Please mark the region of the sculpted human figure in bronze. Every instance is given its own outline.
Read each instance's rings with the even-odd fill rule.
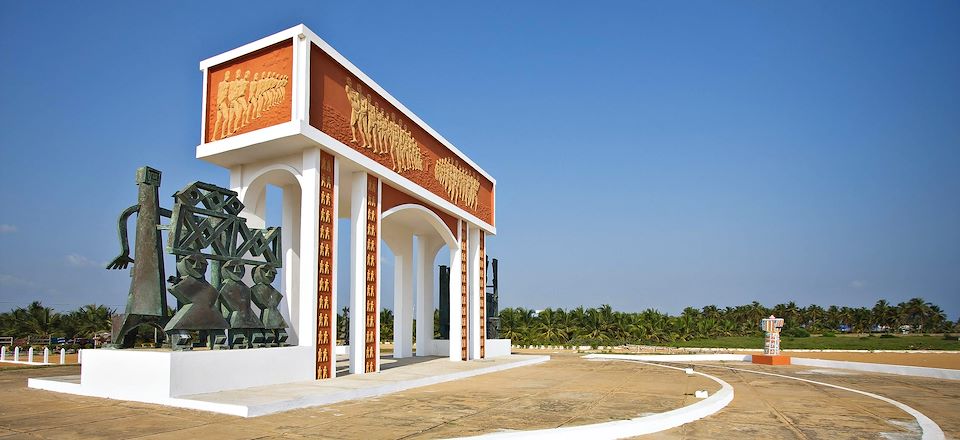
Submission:
[[[254,268],[253,275],[255,284],[252,288],[252,300],[261,310],[260,319],[263,325],[267,345],[285,345],[288,336],[285,330],[287,326],[278,308],[283,296],[271,284],[276,276],[276,270],[272,265],[264,264]]]
[[[123,211],[118,220],[118,230],[121,247],[121,253],[107,265],[107,270],[126,269],[132,262],[131,281],[123,322],[112,338],[111,348],[130,348],[135,344],[136,328],[143,323],[162,329],[170,318],[168,314],[164,281],[163,250],[159,231],[160,217],[171,217],[171,211],[159,207],[158,194],[161,178],[161,171],[145,166],[137,169],[138,203]],[[136,234],[134,245],[135,258],[130,258],[130,250],[128,240],[127,221],[133,213],[137,214],[135,230]]]
[[[224,264],[221,269],[222,283],[220,290],[220,296],[221,304],[229,311],[226,318],[230,326],[228,342],[231,348],[239,346],[247,348],[251,347],[253,332],[264,328],[263,324],[251,307],[251,290],[241,281],[245,271],[244,264],[236,259]]]
[[[169,281],[173,285],[167,290],[184,304],[170,320],[164,329],[171,341],[171,347],[175,350],[192,350],[191,339],[191,331],[225,331],[229,326],[227,322],[216,307],[216,302],[220,294],[204,277],[207,269],[207,261],[203,255],[197,253],[181,258],[177,265],[181,278],[171,277]]]

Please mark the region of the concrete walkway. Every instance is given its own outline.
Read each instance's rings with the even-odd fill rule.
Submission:
[[[496,358],[463,362],[452,362],[446,357],[412,358],[396,361],[392,359],[386,360],[380,373],[372,374],[347,375],[330,380],[297,382],[210,393],[178,396],[158,401],[143,401],[175,407],[213,412],[244,417],[254,417],[279,412],[383,395],[397,392],[540,363],[548,361],[551,357],[543,355],[511,355]],[[79,375],[51,377],[29,380],[30,387],[71,394],[85,395]]]

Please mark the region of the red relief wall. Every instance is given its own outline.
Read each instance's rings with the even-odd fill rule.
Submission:
[[[456,236],[456,232],[458,227],[458,220],[454,217],[401,191],[386,184],[382,184],[381,205],[381,212],[385,212],[397,206],[408,204],[414,204],[422,206],[436,214],[444,223],[449,228],[451,235]]]
[[[292,118],[292,61],[293,57],[292,40],[287,40],[275,44],[208,69],[206,97],[205,122],[205,142],[210,142],[282,123],[289,122]]]
[[[351,130],[351,119],[352,107],[346,91],[348,83],[377,107],[394,116],[411,133],[423,156],[423,168],[399,170],[400,174],[427,190],[451,202],[489,224],[494,225],[494,208],[495,204],[493,183],[480,174],[431,135],[407,118],[398,110],[316,46],[312,46],[310,66],[310,124],[316,128],[381,164],[396,171],[397,162],[390,154],[374,151],[376,147],[364,147],[362,133],[357,133],[357,140],[353,141],[356,130]],[[449,160],[464,169],[468,169],[479,182],[476,207],[455,200],[456,196],[450,194],[434,175],[435,166],[439,160]]]
[[[377,360],[379,333],[377,326],[377,316],[379,308],[377,298],[377,285],[379,256],[378,251],[379,242],[378,233],[378,221],[380,212],[378,208],[379,182],[377,178],[368,174],[367,179],[366,252],[366,290],[365,355],[365,372],[373,372],[377,371],[378,364]]]
[[[334,246],[332,239],[336,223],[332,208],[336,205],[335,194],[333,190],[334,174],[334,157],[329,153],[321,152],[321,169],[320,178],[321,182],[319,223],[317,304],[316,379],[326,379],[332,377],[335,367],[335,334],[333,330],[336,313],[332,311],[333,279],[332,271]]]

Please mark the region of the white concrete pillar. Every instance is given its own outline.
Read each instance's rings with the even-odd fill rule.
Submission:
[[[7,347],[5,346],[0,346],[0,361],[6,361],[6,357]]]
[[[350,290],[349,355],[350,374],[364,374],[365,326],[365,308],[366,264],[365,260],[366,252],[367,174],[363,172],[354,172],[351,177],[350,224]]]
[[[430,351],[431,342],[434,338],[434,310],[435,306],[433,300],[434,270],[433,264],[437,253],[444,243],[440,240],[427,236],[417,236],[416,247],[417,260],[416,293],[417,298],[416,307],[416,318],[417,322],[416,335],[417,356],[426,356],[438,354]]]
[[[19,362],[20,360],[20,347],[18,346],[14,348],[13,361],[15,362]]]
[[[44,347],[43,354],[43,362],[44,364],[48,364],[49,362],[49,349],[48,347]]]
[[[461,360],[461,293],[461,252],[466,251],[460,249],[460,238],[461,230],[458,222],[457,237],[457,242],[456,246],[450,249],[449,305],[450,309],[449,318],[449,358],[452,362]]]
[[[387,234],[382,235],[395,256],[394,307],[394,358],[403,358],[412,356],[413,294],[413,239],[412,234],[406,231],[394,232],[388,240]]]
[[[34,349],[32,346],[28,348],[27,361],[27,362],[32,363],[34,362]]]
[[[318,276],[317,272],[319,237],[320,179],[321,156],[318,148],[303,150],[302,157],[301,196],[300,204],[299,243],[299,262],[296,277],[299,282],[297,293],[296,309],[291,308],[291,317],[298,317],[290,326],[296,329],[297,335],[291,335],[291,341],[295,336],[297,341],[290,343],[302,346],[316,346],[317,299],[316,295]],[[296,212],[294,206],[284,206],[284,212]]]
[[[330,320],[332,344],[331,343],[332,351],[330,354],[332,365],[329,375],[330,378],[336,378],[336,353],[337,341],[340,336],[338,333],[338,308],[337,295],[339,282],[338,277],[338,263],[339,241],[340,233],[338,220],[339,216],[340,186],[340,160],[334,155],[333,165],[334,179],[332,193],[334,196],[334,200],[332,208],[332,230],[331,242],[332,252],[331,265],[330,308]]]
[[[470,359],[480,359],[480,300],[480,250],[479,243],[480,232],[479,228],[468,226],[468,257],[467,261],[468,267],[467,273],[468,279],[468,325],[469,329],[468,334],[468,355]]]
[[[281,285],[282,292],[284,296],[279,308],[285,321],[290,324],[288,344],[299,345],[301,327],[294,324],[299,322],[298,308],[302,304],[299,297],[301,278],[300,279],[301,267],[300,248],[301,244],[300,225],[302,220],[301,203],[303,199],[302,189],[292,186],[284,186],[282,194],[281,245],[283,262]],[[265,211],[265,203],[259,204]],[[247,275],[252,277],[252,269]],[[266,195],[266,188],[262,193]],[[254,217],[260,219],[265,217]]]
[[[60,365],[64,365],[65,363],[65,359],[66,353],[65,348],[61,348],[59,352],[59,363]]]

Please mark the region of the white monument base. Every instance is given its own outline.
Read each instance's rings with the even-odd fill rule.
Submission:
[[[28,380],[29,387],[107,398],[148,402],[156,402],[173,397],[287,383],[314,379],[314,348],[309,346],[293,346],[241,350],[155,351],[130,349],[118,350],[101,349],[84,351],[79,384],[69,384],[70,390],[48,388],[43,381]]]

